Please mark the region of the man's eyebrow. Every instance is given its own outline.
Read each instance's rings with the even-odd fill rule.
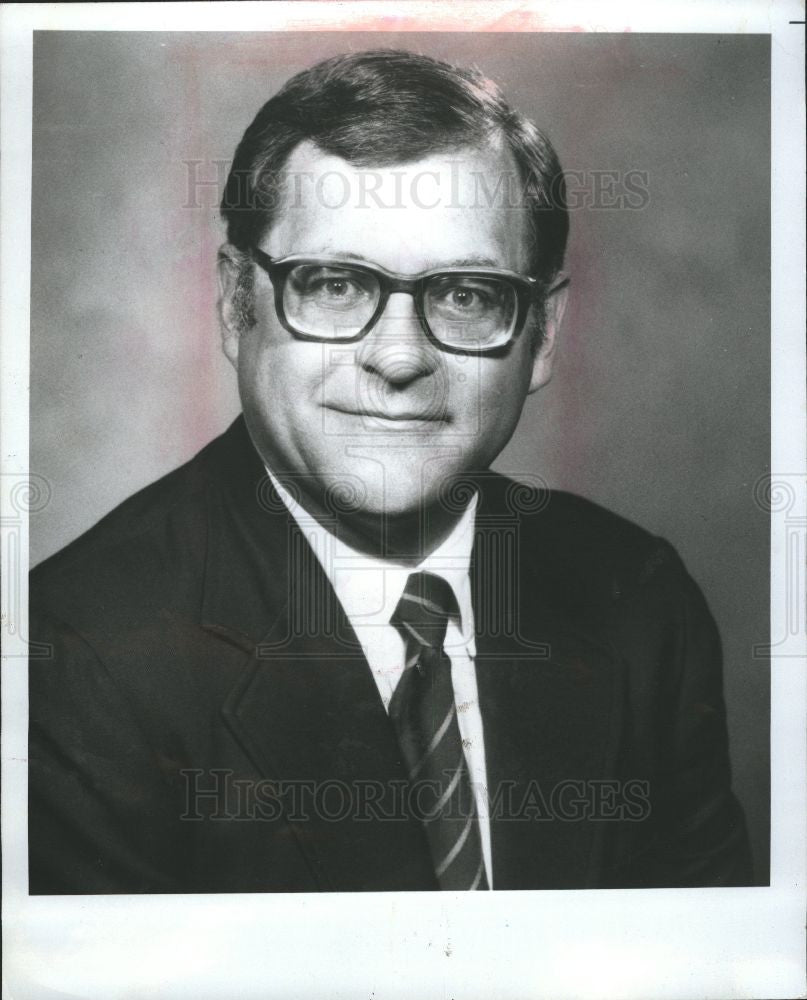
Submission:
[[[446,260],[429,261],[422,270],[433,270],[442,268],[463,267],[480,267],[503,268],[503,264],[491,257],[476,255]],[[365,256],[348,251],[342,251],[332,246],[327,244],[312,252],[313,255],[326,255],[343,258],[365,263],[376,263]]]
[[[497,268],[502,267],[502,264],[494,259],[486,256],[471,256],[469,257],[458,258],[443,262],[436,263],[431,267],[490,267]]]

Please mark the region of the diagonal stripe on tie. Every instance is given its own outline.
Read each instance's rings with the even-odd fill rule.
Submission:
[[[480,885],[484,872],[484,862],[480,861],[479,867],[473,882],[472,883],[468,889],[472,891],[480,887]]]
[[[407,644],[406,667],[391,700],[389,710],[413,788],[413,801],[419,804],[437,878],[442,889],[487,889],[479,826],[469,771],[462,746],[451,678],[451,663],[443,649],[448,616],[457,613],[456,600],[450,586],[440,576],[424,573],[410,574],[404,593],[391,620]],[[423,808],[424,800],[431,804]]]
[[[474,821],[474,817],[468,817],[465,825],[460,835],[451,848],[448,853],[436,867],[436,873],[438,877],[442,875],[459,854],[469,835]]]
[[[425,608],[433,613],[434,615],[439,616],[443,614],[444,610],[429,600],[412,593],[403,593],[401,600],[413,603]]]
[[[448,730],[451,723],[456,714],[456,706],[452,703],[451,709],[448,712],[443,722],[435,734],[421,759],[411,770],[410,777],[413,779],[418,775],[430,755],[437,747]]]
[[[411,639],[412,637],[421,648],[428,648],[430,645],[429,639],[420,634],[411,623],[404,620],[401,623],[405,629],[409,632]]]
[[[451,797],[457,788],[463,776],[463,759],[457,767],[452,777],[427,817],[427,821],[440,818],[441,814],[448,804]]]

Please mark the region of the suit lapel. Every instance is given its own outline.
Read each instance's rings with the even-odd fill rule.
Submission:
[[[622,675],[618,662],[581,621],[556,604],[556,568],[542,543],[541,509],[534,513],[515,511],[497,495],[498,482],[489,482],[485,502],[480,504],[472,568],[477,628],[477,678],[484,731],[489,795],[491,799],[491,836],[495,887],[500,889],[572,887],[596,884],[602,846],[602,823],[586,821],[585,810],[596,781],[611,773],[620,725]]]
[[[202,618],[206,627],[242,649],[245,669],[223,706],[223,718],[262,776],[279,784],[290,826],[320,888],[336,890],[436,888],[426,840],[420,826],[406,816],[401,804],[407,783],[395,735],[358,640],[316,556],[268,480],[243,426],[229,447],[223,454],[225,489],[211,494],[207,572]]]

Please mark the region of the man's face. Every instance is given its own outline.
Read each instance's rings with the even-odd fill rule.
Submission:
[[[297,339],[277,319],[272,282],[261,268],[254,269],[254,326],[241,330],[233,303],[236,269],[226,258],[221,266],[224,351],[237,369],[244,415],[256,445],[272,471],[298,481],[304,491],[320,499],[325,490],[347,488],[367,514],[407,514],[435,501],[446,478],[487,467],[505,446],[515,429],[526,395],[549,380],[555,331],[562,305],[556,295],[547,308],[545,341],[537,354],[532,351],[532,330],[537,319],[531,311],[526,327],[504,353],[493,356],[450,353],[429,341],[417,317],[412,295],[393,292],[377,325],[358,343],[314,342]],[[529,273],[526,213],[509,205],[504,197],[489,199],[504,172],[514,176],[514,165],[508,154],[488,149],[464,149],[401,166],[361,169],[303,142],[287,162],[284,203],[259,246],[275,259],[293,254],[345,256],[409,275],[435,268],[474,264]]]

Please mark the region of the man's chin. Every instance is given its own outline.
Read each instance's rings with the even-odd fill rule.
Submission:
[[[342,511],[373,517],[406,517],[447,504],[455,510],[459,498],[453,485],[459,480],[467,483],[469,474],[456,467],[456,454],[436,454],[426,449],[405,449],[401,448],[371,449],[365,447],[353,449],[337,467],[331,466],[323,482],[328,503],[335,513]]]
[[[415,493],[379,493],[369,490],[356,503],[345,502],[346,496],[342,492],[336,503],[329,503],[330,508],[339,507],[335,512],[376,520],[387,519],[404,519],[415,516],[439,504],[439,492]],[[337,495],[341,492],[337,489]]]
[[[414,490],[411,481],[398,483],[387,481],[381,484],[351,479],[333,482],[328,490],[328,506],[333,512],[373,520],[402,520],[433,514],[460,515],[473,491],[452,489],[451,484],[452,480],[447,479],[421,484]]]

